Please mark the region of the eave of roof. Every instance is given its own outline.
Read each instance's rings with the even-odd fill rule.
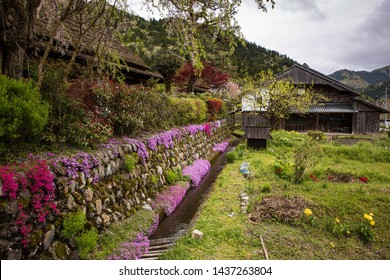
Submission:
[[[308,113],[358,113],[358,110],[354,109],[351,103],[321,103],[320,104],[312,105],[308,111]]]
[[[361,103],[369,107],[373,108],[377,110],[381,113],[388,114],[390,113],[390,111],[376,105],[366,101],[360,98],[356,97],[353,100]]]

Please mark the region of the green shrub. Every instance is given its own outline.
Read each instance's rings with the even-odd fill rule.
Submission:
[[[63,221],[63,227],[62,234],[64,238],[70,238],[74,236],[79,232],[83,230],[86,223],[86,216],[80,209],[78,212],[74,213],[68,213],[65,217]]]
[[[25,82],[21,80],[17,80],[0,75],[0,141],[25,140],[31,140],[40,136],[47,122],[49,105],[41,100],[41,96],[35,87],[32,82]]]
[[[97,229],[93,228],[89,230],[84,232],[80,235],[81,236],[76,237],[76,243],[80,256],[83,260],[88,258],[88,254],[94,251],[97,245],[98,238],[98,234]]]
[[[317,144],[312,141],[306,141],[296,148],[294,152],[294,179],[295,183],[301,183],[307,174],[311,172],[316,164],[320,161],[321,157],[321,149]]]
[[[176,119],[175,122],[176,125],[182,125],[194,123],[201,123],[205,121],[207,117],[206,112],[207,112],[207,108],[206,104],[203,100],[195,98],[170,98],[173,108]]]
[[[165,172],[165,178],[167,182],[169,185],[173,185],[174,183],[179,181],[179,176],[173,171],[175,170],[170,169]]]
[[[189,183],[190,179],[189,176],[183,176],[181,168],[174,168],[172,169],[174,173],[175,173],[177,177],[177,181],[179,182],[180,181],[188,181]]]
[[[136,153],[130,154],[132,155],[126,154],[124,157],[124,168],[127,172],[131,172],[135,167],[139,160],[138,155]]]
[[[75,121],[69,124],[62,130],[66,143],[77,146],[82,147],[93,147],[97,144],[103,142],[109,138],[112,134],[112,130],[110,126],[103,123],[95,119],[94,120],[94,116],[89,113]]]
[[[275,174],[281,178],[288,180],[290,180],[292,165],[284,154],[282,155],[277,155],[273,164]]]
[[[264,193],[270,193],[271,191],[271,186],[268,184],[265,185],[261,187],[261,192]]]
[[[182,170],[179,168],[175,168],[171,169],[168,169],[165,173],[165,178],[168,184],[171,185],[172,185],[177,182],[184,181],[189,181],[189,177],[187,176],[183,176],[182,174]]]
[[[237,153],[234,151],[227,151],[225,155],[228,163],[232,163],[237,159],[238,159]]]
[[[153,175],[150,177],[150,184],[155,185],[158,181],[158,180],[157,176]]]

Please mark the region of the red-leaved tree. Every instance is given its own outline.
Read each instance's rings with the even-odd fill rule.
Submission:
[[[229,74],[221,71],[212,64],[205,62],[203,64],[203,71],[198,76],[195,69],[191,63],[187,62],[175,76],[173,80],[176,85],[183,89],[186,88],[186,92],[194,92],[195,86],[208,89],[220,87],[227,83],[229,79]]]

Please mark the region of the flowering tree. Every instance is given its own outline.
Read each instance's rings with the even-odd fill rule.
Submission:
[[[260,73],[253,78],[248,76],[243,79],[242,83],[243,105],[243,110],[247,109],[258,114],[262,115],[269,125],[271,130],[275,130],[282,119],[288,119],[292,113],[306,113],[309,109],[311,105],[316,104],[319,100],[324,100],[323,96],[313,91],[311,87],[305,87],[302,85],[296,85],[292,79],[293,78],[282,79],[273,74],[273,73],[270,69],[269,71]]]
[[[151,0],[145,2],[152,8],[158,9],[162,15],[168,19],[168,31],[171,36],[177,38],[180,44],[180,49],[183,55],[188,55],[190,61],[197,71],[198,75],[202,71],[203,67],[202,61],[205,57],[205,51],[201,39],[201,33],[205,30],[211,34],[213,41],[216,41],[220,35],[228,39],[229,45],[232,52],[235,46],[233,42],[236,36],[242,37],[240,31],[238,24],[234,17],[237,13],[238,9],[242,2],[241,0],[226,0],[214,1],[192,0],[185,1],[171,0]],[[274,0],[255,0],[260,10],[267,11],[266,3],[270,3],[273,8],[275,3]]]

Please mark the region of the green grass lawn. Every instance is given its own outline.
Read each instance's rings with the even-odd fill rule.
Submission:
[[[207,201],[202,206],[191,230],[177,242],[173,249],[161,255],[161,259],[265,259],[260,237],[261,236],[270,259],[278,260],[299,259],[390,259],[390,161],[390,141],[382,140],[373,143],[365,142],[347,146],[326,141],[318,142],[320,148],[312,156],[319,161],[307,174],[299,184],[294,183],[294,157],[298,146],[307,141],[307,136],[282,131],[273,133],[273,139],[269,143],[267,150],[258,151],[245,149],[241,144],[240,157],[225,167],[217,179]],[[242,214],[239,195],[241,191],[246,191],[249,195],[248,214]],[[243,161],[250,163],[251,179],[246,178],[238,171]],[[191,233],[194,228],[204,232],[204,237],[199,240],[191,239]],[[276,174],[275,160],[283,163],[283,175]],[[374,227],[362,215],[373,213]],[[308,207],[312,212],[312,216],[306,216],[303,212]],[[368,177],[367,183],[363,183],[359,178]]]

